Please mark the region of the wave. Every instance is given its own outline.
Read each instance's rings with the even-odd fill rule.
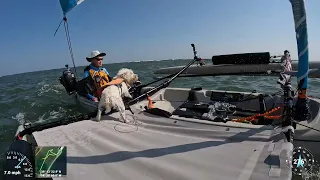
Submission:
[[[25,114],[24,112],[20,112],[14,116],[12,116],[12,119],[17,121],[19,124],[20,125],[24,124],[25,122],[25,118],[24,120]]]

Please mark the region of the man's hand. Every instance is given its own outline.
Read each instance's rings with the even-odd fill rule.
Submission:
[[[99,102],[98,99],[99,98],[94,97],[91,99],[95,102]]]

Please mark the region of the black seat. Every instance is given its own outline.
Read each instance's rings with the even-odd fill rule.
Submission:
[[[89,76],[88,77],[81,80],[77,82],[77,93],[82,96],[83,96],[87,97],[86,96],[88,93],[92,95],[94,95],[94,91],[95,93],[97,89],[95,87],[93,79]]]
[[[197,102],[198,102],[197,97],[196,99],[195,92],[197,91],[201,91],[202,89],[202,87],[195,87],[191,88],[191,90],[189,92],[188,101]]]

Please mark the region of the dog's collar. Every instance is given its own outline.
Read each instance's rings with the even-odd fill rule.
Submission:
[[[120,97],[122,93],[122,89],[121,86],[122,88],[122,83],[119,84],[115,84],[115,87],[116,85],[119,89],[120,95]],[[128,84],[130,83],[128,83],[123,79],[121,77],[120,80],[121,78],[123,83],[124,82],[126,85],[129,90],[131,86]]]

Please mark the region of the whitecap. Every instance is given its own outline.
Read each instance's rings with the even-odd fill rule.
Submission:
[[[24,116],[25,118],[25,113],[21,112],[18,112],[20,113],[16,114],[16,116],[12,116],[12,119],[17,120],[17,122],[21,125],[22,123],[23,125],[25,121]]]
[[[60,106],[58,111],[52,110],[54,111],[47,112],[41,115],[36,122],[37,123],[47,122],[47,121],[56,119],[62,117],[66,112],[66,110],[61,107]],[[44,117],[46,116],[49,115],[49,117],[47,118]]]

